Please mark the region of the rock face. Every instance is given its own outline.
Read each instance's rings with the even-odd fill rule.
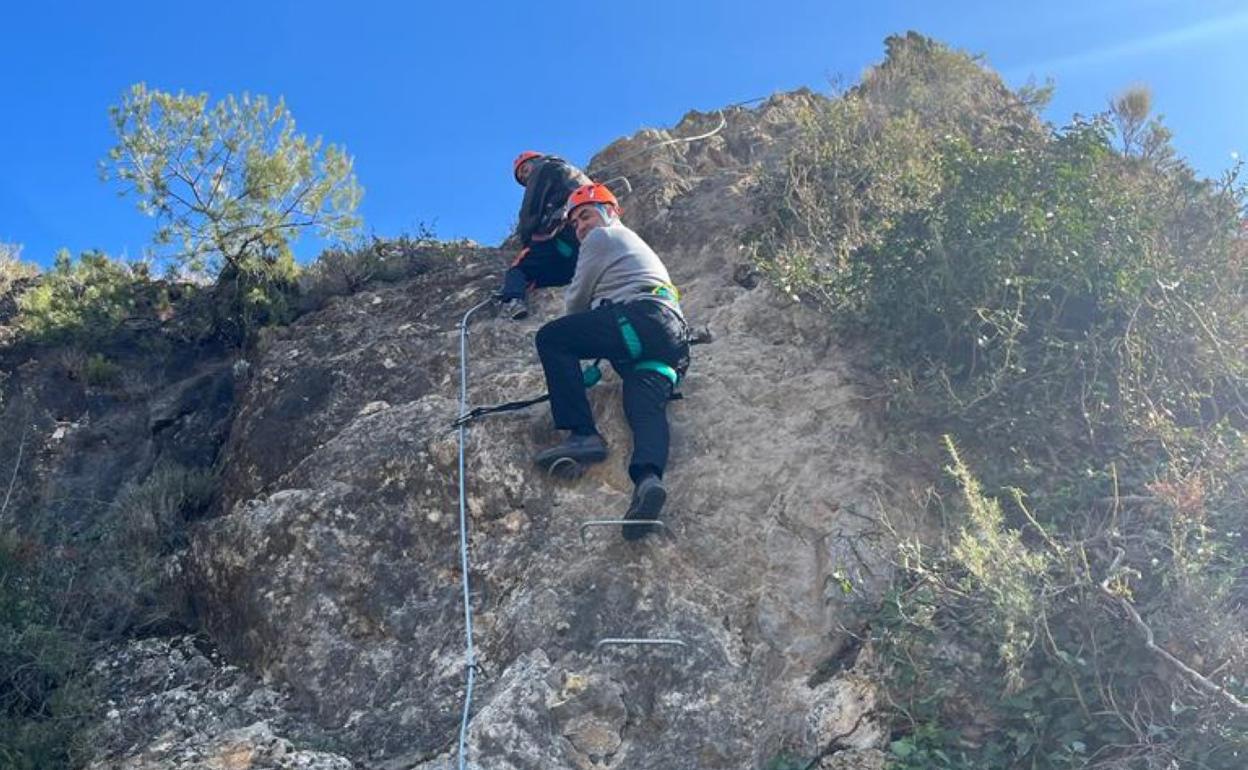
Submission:
[[[14,429],[0,437],[0,452],[7,458],[21,458],[13,467],[9,514],[33,509],[29,499],[40,500],[39,509],[75,528],[88,528],[125,485],[143,480],[160,463],[199,468],[213,464],[229,431],[234,395],[234,374],[225,351],[183,345],[160,356],[118,358],[131,381],[114,387],[92,387],[84,380],[82,355],[64,351],[28,356],[22,351],[0,351],[0,416]]]
[[[626,175],[634,192],[624,197],[625,221],[649,240],[669,266],[691,323],[711,327],[716,341],[696,348],[681,400],[670,405],[674,444],[668,473],[667,536],[625,543],[615,527],[580,531],[586,521],[622,516],[632,492],[626,469],[631,439],[622,414],[618,378],[609,374],[590,396],[613,455],[574,483],[547,478],[530,463],[533,452],[558,439],[545,407],[485,418],[468,429],[465,457],[474,636],[480,666],[467,745],[472,766],[494,770],[756,768],[783,754],[813,757],[835,738],[849,748],[822,759],[823,767],[879,767],[881,731],[866,714],[875,706],[871,685],[852,671],[850,598],[877,590],[887,576],[875,516],[881,501],[904,492],[905,483],[885,459],[861,383],[819,316],[754,280],[738,244],[753,215],[748,193],[760,166],[779,161],[811,94],[776,96],[756,109],[725,109],[725,127],[707,139],[644,151],[658,141],[708,132],[721,122],[719,114],[690,114],[672,131],[645,131],[609,146],[590,166],[598,179]],[[258,706],[187,738],[162,726],[107,746],[96,767],[294,767],[453,768],[464,692],[464,622],[460,588],[456,434],[447,427],[458,412],[459,318],[493,288],[509,254],[467,246],[409,282],[346,296],[265,337],[248,361],[227,443],[219,509],[195,526],[184,566],[197,612],[225,657],[281,689],[280,717]],[[558,292],[543,291],[529,321],[513,322],[482,313],[470,324],[470,403],[491,404],[539,394],[545,389],[533,346],[533,333],[562,309]],[[596,646],[612,636],[680,639],[687,647]],[[290,747],[311,737],[335,753],[304,756]]]
[[[228,434],[234,398],[234,373],[228,351],[210,343],[179,341],[154,333],[120,337],[103,358],[107,382],[92,376],[92,361],[80,349],[45,345],[8,345],[0,341],[0,465],[5,471],[0,496],[0,533],[21,540],[41,564],[53,605],[64,626],[94,638],[169,633],[191,622],[174,551],[182,545],[183,519],[201,515],[212,495],[210,471]],[[198,494],[188,491],[199,480]]]
[[[237,667],[225,663],[211,646],[198,637],[183,636],[165,640],[146,640],[115,648],[94,663],[92,673],[96,685],[109,695],[106,712],[89,737],[99,754],[120,756],[91,763],[88,770],[152,770],[175,767],[197,767],[290,770],[351,770],[351,761],[329,753],[294,749],[290,742],[274,735],[272,724],[291,729],[286,696],[266,686]]]

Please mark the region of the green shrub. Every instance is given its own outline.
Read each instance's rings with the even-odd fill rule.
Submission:
[[[210,471],[165,463],[159,465],[139,484],[129,486],[120,493],[115,504],[115,520],[117,524],[114,537],[118,546],[137,547],[154,554],[167,554],[184,544],[186,521],[199,514],[208,504],[215,490],[216,479]]]
[[[782,753],[775,756],[763,765],[763,770],[806,770],[810,763],[807,759],[787,753]]]
[[[895,770],[943,770],[947,768],[964,768],[974,766],[969,764],[965,752],[960,752],[950,748],[956,741],[958,737],[932,724],[921,724],[905,736],[890,742],[889,749],[890,760],[889,767]]]
[[[1234,672],[1218,681],[1241,701],[1248,690],[1242,683],[1244,618],[1242,612],[1227,612],[1226,593],[1209,592],[1209,582],[1202,583],[1206,599],[1179,610],[1176,592],[1149,585],[1148,596],[1133,586],[1142,574],[1101,564],[1095,538],[1047,532],[1016,495],[1012,505],[1028,523],[1026,532],[1006,527],[1001,502],[987,497],[950,445],[953,477],[962,498],[945,516],[957,521],[940,544],[902,543],[895,583],[872,615],[871,635],[885,673],[884,684],[896,714],[893,767],[1121,767],[1129,758],[1140,767],[1196,766],[1228,770],[1241,766],[1248,741],[1243,715],[1193,686],[1193,680],[1144,647],[1142,635],[1117,614],[1114,602],[1128,601],[1148,618],[1161,644],[1202,666],[1203,658],[1181,651],[1193,640],[1221,639],[1222,649],[1206,643],[1198,648]],[[1201,572],[1202,582],[1217,572]]]
[[[73,346],[89,354],[160,345],[160,335],[187,340],[199,340],[214,337],[235,343],[245,342],[262,326],[287,323],[294,317],[299,269],[289,251],[271,259],[229,264],[213,286],[205,287],[176,280],[152,280],[147,264],[118,262],[99,252],[84,253],[75,261],[64,251],[58,254],[53,268],[29,285],[17,298],[18,313],[16,323],[27,339],[41,344]],[[93,371],[108,379],[106,367]]]
[[[43,560],[55,556],[43,553],[39,543],[0,531],[0,766],[24,770],[52,770],[69,767],[73,735],[91,704],[90,695],[83,689],[82,676],[88,646],[81,637],[59,625],[59,604],[42,568]]]
[[[273,258],[251,259],[228,263],[211,288],[213,335],[235,344],[243,344],[251,340],[260,328],[289,323],[296,315],[295,299],[297,295],[300,270],[289,250],[284,248],[279,255]]]
[[[387,267],[384,254],[371,243],[360,242],[352,246],[340,245],[322,252],[317,259],[303,274],[300,281],[301,291],[304,295],[336,296],[353,294],[363,289],[368,282],[378,278]]]
[[[384,240],[374,237],[336,246],[321,253],[317,260],[301,274],[299,284],[304,303],[309,309],[320,307],[330,297],[354,294],[373,282],[391,282],[421,274],[442,257],[447,245],[437,241],[433,228],[421,223],[415,236],[405,235],[393,240]]]
[[[176,626],[185,619],[185,599],[175,575],[169,572],[170,555],[185,546],[186,521],[201,512],[213,494],[215,482],[210,472],[162,463],[141,482],[127,486],[107,510],[97,511],[89,529],[71,533],[60,519],[36,518],[24,532],[0,531],[0,767],[51,770],[75,766],[81,728],[98,713],[98,698],[86,685],[86,668],[94,644]]]
[[[20,261],[21,247],[14,244],[0,243],[0,299],[8,294],[16,283],[36,276],[39,272],[37,266]]]
[[[942,420],[952,413],[959,428],[990,429],[1051,447],[1051,419],[1060,411],[1070,439],[1096,444],[1118,440],[1127,428],[1155,431],[1158,418],[1174,428],[1207,427],[1222,417],[1248,425],[1248,403],[1241,384],[1248,373],[1248,313],[1244,312],[1246,253],[1240,222],[1244,191],[1234,171],[1217,184],[1196,180],[1187,168],[1170,162],[1151,164],[1113,152],[1108,118],[1080,122],[1053,134],[1033,120],[1002,124],[997,116],[1010,110],[976,107],[983,91],[1007,93],[989,72],[967,86],[969,61],[929,42],[894,46],[899,53],[858,89],[815,110],[786,168],[762,185],[764,224],[751,238],[759,264],[783,291],[823,305],[843,327],[865,329],[879,345],[879,364],[906,374],[920,391],[910,406]],[[958,89],[933,83],[932,68],[943,66]],[[968,95],[942,111],[929,107],[955,98],[951,94]],[[1021,110],[1022,101],[1007,94],[1002,102]]]
[[[85,363],[84,379],[89,385],[103,387],[115,385],[120,382],[123,372],[123,368],[102,355],[97,353],[90,356]]]
[[[18,326],[33,339],[47,343],[75,343],[90,348],[113,335],[131,313],[136,301],[135,282],[145,276],[145,269],[119,263],[98,252],[83,253],[75,262],[64,249],[56,257],[53,268],[18,298]]]
[[[1167,767],[1173,761],[1226,769],[1243,766],[1248,734],[1232,701],[1248,694],[1247,556],[1241,540],[1248,521],[1248,234],[1244,224],[1246,192],[1237,166],[1217,181],[1200,180],[1168,148],[1168,131],[1139,112],[1095,116],[1054,131],[1035,118],[1035,93],[1014,93],[971,58],[914,35],[889,40],[889,59],[844,96],[812,109],[787,165],[760,184],[761,225],[748,237],[758,265],[782,292],[826,310],[829,324],[872,340],[873,364],[893,387],[891,415],[916,435],[956,434],[966,462],[953,455],[961,523],[943,542],[901,549],[896,584],[872,621],[888,664],[887,689],[897,705],[897,766],[999,767]],[[1191,663],[1200,680],[1165,656]],[[1132,132],[1115,150],[1115,128]],[[1158,640],[1150,648],[1141,625]]]
[[[950,549],[950,555],[965,576],[962,582],[965,590],[982,596],[986,606],[979,633],[991,634],[1005,678],[1005,690],[1009,693],[1017,692],[1025,685],[1023,669],[1030,648],[1035,642],[1033,622],[1038,613],[1041,600],[1035,593],[1048,564],[1044,554],[1032,552],[1024,546],[1017,532],[1006,529],[1001,508],[996,500],[984,496],[979,483],[960,458],[951,439],[947,435],[944,440],[953,462],[950,471],[956,479],[962,492],[966,519]]]
[[[209,471],[161,463],[141,482],[123,487],[108,511],[96,517],[97,523],[78,538],[82,548],[71,570],[82,575],[73,594],[77,597],[75,609],[65,619],[88,636],[112,638],[177,624],[185,617],[184,595],[168,569],[170,555],[186,546],[186,524],[208,505],[215,488],[215,478]]]

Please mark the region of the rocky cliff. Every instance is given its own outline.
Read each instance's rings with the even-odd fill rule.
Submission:
[[[529,459],[556,437],[545,407],[482,419],[467,431],[466,463],[475,638],[480,665],[468,743],[473,768],[759,769],[787,754],[813,756],[829,748],[819,767],[880,767],[883,732],[870,716],[875,696],[854,637],[853,599],[879,590],[889,574],[877,514],[882,501],[909,494],[905,475],[887,454],[871,416],[869,387],[817,315],[758,281],[739,245],[754,216],[750,193],[760,167],[780,162],[812,94],[801,92],[723,111],[724,128],[697,142],[655,143],[711,132],[722,115],[691,113],[670,131],[642,131],[601,151],[589,169],[598,178],[627,177],[624,220],[653,244],[682,290],[687,316],[714,332],[714,342],[696,348],[681,400],[672,404],[673,445],[665,535],[629,544],[612,527],[581,532],[583,522],[622,515],[632,489],[625,470],[630,440],[613,374],[591,393],[612,457],[575,482],[546,478]],[[145,438],[112,478],[142,475],[176,445],[209,457],[220,469],[220,487],[170,561],[199,637],[161,635],[113,649],[93,667],[113,703],[95,727],[95,770],[154,768],[453,768],[465,679],[457,514],[457,440],[448,426],[457,413],[459,321],[465,310],[488,295],[509,255],[465,244],[448,250],[411,280],[370,286],[265,334],[243,361],[220,354],[124,412]],[[557,291],[539,292],[532,319],[518,323],[481,314],[470,325],[470,402],[477,406],[539,394],[545,389],[533,346],[534,331],[561,311]],[[611,636],[680,639],[686,648],[597,647]],[[69,479],[65,453],[45,478]],[[107,430],[98,419],[90,428],[97,444]]]

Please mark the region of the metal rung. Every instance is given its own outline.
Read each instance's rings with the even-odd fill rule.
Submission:
[[[638,526],[657,527],[662,529],[668,531],[665,523],[661,520],[639,519],[609,519],[605,520],[593,520],[583,523],[580,527],[580,537],[583,545],[587,543],[586,536],[587,530],[592,527],[609,526]]]
[[[550,464],[547,469],[547,476],[550,478],[558,478],[566,480],[575,480],[580,478],[585,472],[585,467],[577,461],[569,457],[560,457]]]
[[[686,642],[677,639],[663,638],[604,638],[597,642],[594,649],[595,656],[605,646],[668,646],[681,648],[682,653],[687,653],[689,646]]]
[[[624,194],[631,194],[633,191],[631,184],[626,176],[617,176],[604,183],[608,188],[613,188],[615,182],[622,182],[625,189]]]

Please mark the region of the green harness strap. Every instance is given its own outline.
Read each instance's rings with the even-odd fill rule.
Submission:
[[[640,360],[643,350],[640,338],[628,318],[621,314],[617,316],[620,331],[631,358],[635,360],[634,371],[653,371],[660,374],[672,383],[673,388],[677,386],[679,379],[679,375],[673,367],[658,360]]]
[[[658,373],[670,381],[675,388],[678,383],[679,379],[678,372],[672,367],[660,361],[654,360],[645,360],[636,363],[634,366],[634,371],[653,371]]]
[[[556,240],[556,248],[559,254],[565,258],[573,256],[573,246],[570,244],[562,240]]]
[[[631,358],[636,359],[640,358],[643,350],[640,338],[628,318],[621,314],[616,317],[624,342]]]

